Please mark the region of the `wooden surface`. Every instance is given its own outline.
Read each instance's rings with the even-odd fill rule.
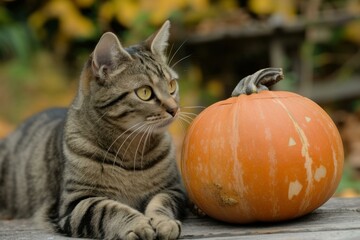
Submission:
[[[324,205],[312,213],[299,219],[282,223],[268,224],[261,223],[249,225],[234,225],[222,223],[208,218],[198,218],[190,215],[183,223],[181,239],[203,239],[208,240],[221,239],[225,240],[246,239],[282,240],[289,239],[294,240],[323,239],[360,240],[360,198],[332,198]],[[68,238],[52,234],[43,230],[28,220],[14,220],[10,221],[0,221],[0,240],[37,239],[59,240]]]

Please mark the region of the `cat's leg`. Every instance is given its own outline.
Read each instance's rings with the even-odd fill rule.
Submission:
[[[176,239],[180,236],[181,232],[181,222],[177,219],[183,215],[185,210],[185,194],[180,190],[178,191],[169,191],[160,193],[156,195],[152,198],[147,206],[145,212],[145,216],[151,217],[151,223],[156,231],[156,235],[157,239]]]
[[[150,217],[145,216],[138,211],[128,206],[115,201],[99,197],[91,197],[70,202],[63,208],[65,214],[59,220],[58,224],[61,231],[68,236],[79,237],[109,239],[127,239],[125,240],[140,239],[151,240],[155,238],[155,233],[150,221]]]

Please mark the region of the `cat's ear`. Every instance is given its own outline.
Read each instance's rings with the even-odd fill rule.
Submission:
[[[110,32],[108,32],[103,34],[95,48],[94,52],[93,50],[92,67],[93,71],[101,78],[109,71],[115,68],[114,67],[118,65],[118,61],[131,60],[132,58],[130,55],[122,46],[116,35]]]
[[[169,31],[170,27],[170,22],[171,21],[167,20],[158,31],[151,36],[146,40],[146,44],[149,49],[153,54],[158,55],[163,58],[165,58],[165,50],[168,45],[169,35],[170,35]]]

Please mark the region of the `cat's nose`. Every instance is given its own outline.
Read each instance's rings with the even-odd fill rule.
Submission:
[[[166,111],[174,117],[175,117],[176,113],[177,114],[179,107],[173,107],[171,108],[167,108]]]

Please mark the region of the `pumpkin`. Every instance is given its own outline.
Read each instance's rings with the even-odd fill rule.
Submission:
[[[190,126],[184,140],[180,165],[183,180],[190,199],[198,208],[211,217],[224,221],[234,223],[249,223],[257,221],[264,221],[268,222],[288,220],[308,214],[323,204],[334,194],[342,175],[344,155],[342,142],[338,131],[334,123],[324,110],[315,103],[307,98],[294,93],[283,91],[269,91],[268,87],[283,78],[282,69],[268,68],[259,71],[243,79],[235,89],[231,98],[216,103],[207,108],[196,117]]]

